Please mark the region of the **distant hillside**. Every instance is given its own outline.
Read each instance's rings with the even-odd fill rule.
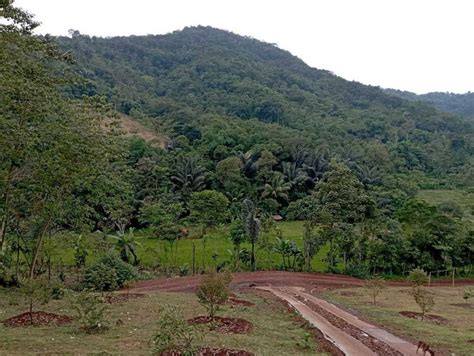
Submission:
[[[436,111],[432,106],[390,95],[379,88],[345,80],[327,71],[312,68],[290,53],[270,44],[209,27],[193,27],[166,35],[101,38],[84,36],[77,33],[70,38],[64,37],[56,38],[61,47],[72,50],[77,60],[77,70],[89,82],[71,89],[72,95],[104,94],[123,113],[135,119],[145,119],[171,128],[167,135],[184,135],[195,145],[200,145],[199,152],[215,162],[240,152],[270,150],[281,161],[292,155],[291,150],[297,140],[310,150],[316,150],[349,162],[377,167],[385,172],[406,172],[417,170],[436,176],[462,172],[473,153],[473,125],[460,117]]]
[[[463,94],[436,92],[418,95],[411,92],[391,89],[387,89],[386,92],[393,95],[409,100],[426,102],[441,111],[462,115],[467,117],[474,118],[474,93],[470,92]]]

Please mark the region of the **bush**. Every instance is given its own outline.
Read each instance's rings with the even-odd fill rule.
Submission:
[[[428,283],[428,278],[427,274],[423,269],[417,268],[412,270],[411,270],[408,277],[408,281],[411,283],[413,288],[417,290],[421,289],[420,288]]]
[[[414,289],[413,295],[415,300],[421,311],[421,317],[424,321],[424,317],[427,312],[429,312],[433,308],[435,304],[433,296],[428,292],[423,289],[419,288],[420,289]]]
[[[88,333],[97,333],[105,331],[110,327],[109,323],[106,317],[107,307],[100,298],[89,290],[85,290],[76,294],[71,293],[67,296],[76,314],[77,319],[81,325],[81,328]]]
[[[468,304],[469,299],[474,297],[474,287],[465,287],[463,294],[463,299],[464,299],[466,304]]]
[[[115,269],[102,263],[97,263],[85,271],[85,284],[86,288],[93,289],[97,291],[112,291],[118,289],[118,277]]]
[[[213,317],[218,309],[219,305],[224,303],[228,299],[229,293],[229,285],[232,279],[231,272],[217,273],[213,271],[203,277],[200,284],[197,289],[196,294],[200,303],[204,305],[208,311],[210,316]]]
[[[86,269],[84,275],[84,283],[86,287],[100,291],[110,291],[122,288],[125,282],[134,280],[138,277],[135,268],[122,260],[115,254],[109,254],[104,256],[93,265]]]
[[[173,306],[165,305],[161,310],[157,330],[152,339],[153,348],[153,352],[157,354],[161,354],[165,352],[180,351],[185,355],[189,354],[191,355],[195,353],[194,341],[201,338],[202,336],[194,325],[190,325],[184,318],[181,313],[180,310]]]

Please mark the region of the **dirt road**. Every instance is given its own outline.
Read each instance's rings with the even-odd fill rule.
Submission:
[[[305,319],[322,332],[325,338],[334,344],[346,355],[416,355],[416,345],[410,343],[378,327],[365,322],[345,311],[326,301],[307,293],[300,287],[257,287],[260,289],[268,291],[285,301],[299,312]]]
[[[316,273],[273,271],[258,271],[256,272],[241,272],[233,273],[233,278],[232,287],[237,289],[252,286],[297,286],[302,287],[309,291],[322,291],[327,289],[353,287],[359,287],[364,285],[364,281],[360,279],[347,276],[325,273]],[[170,278],[164,278],[137,282],[133,288],[133,292],[169,291],[170,292],[193,292],[199,283],[201,275]],[[442,280],[431,283],[432,286],[447,286],[451,285],[451,280]],[[456,280],[456,285],[474,285],[474,279]],[[410,285],[406,282],[400,281],[391,281],[386,284],[396,286],[405,286]]]

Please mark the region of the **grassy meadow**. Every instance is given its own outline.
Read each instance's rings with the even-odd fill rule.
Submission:
[[[233,246],[228,234],[228,226],[220,226],[208,232],[206,238],[198,239],[188,238],[180,239],[172,245],[168,242],[160,240],[152,235],[148,230],[135,231],[134,235],[139,238],[140,245],[136,251],[142,266],[152,268],[158,266],[162,267],[173,266],[181,267],[186,266],[190,271],[192,267],[192,258],[193,244],[195,248],[195,262],[196,270],[203,270],[226,262],[231,263]],[[74,262],[74,244],[78,235],[70,234],[57,234],[45,243],[45,249],[50,254],[54,265],[72,266]],[[276,242],[276,236],[275,231],[261,233],[260,242],[256,247],[257,269],[272,269],[279,268],[283,262],[281,256],[269,248],[264,250],[263,246],[268,246]],[[89,253],[86,260],[89,265],[100,256],[114,246],[114,240],[99,233],[83,234],[84,244]],[[287,222],[278,222],[277,226],[282,232],[284,238],[295,242],[298,246],[302,247],[303,223],[298,221],[291,221]],[[326,266],[324,260],[329,246],[324,246],[313,259],[312,265],[314,271],[324,271]],[[240,246],[250,251],[250,243],[244,243]],[[197,232],[190,229],[190,236]]]

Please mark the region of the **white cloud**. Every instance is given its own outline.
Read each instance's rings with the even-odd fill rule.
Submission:
[[[329,70],[347,79],[369,84],[418,92],[439,91],[465,92],[474,90],[474,49],[472,45],[474,2],[467,0],[303,0],[284,1],[254,0],[80,0],[18,0],[14,3],[35,14],[42,23],[39,32],[65,36],[71,28],[90,35],[105,36],[152,34],[162,34],[193,25],[209,25],[274,43],[298,56],[311,66]]]

